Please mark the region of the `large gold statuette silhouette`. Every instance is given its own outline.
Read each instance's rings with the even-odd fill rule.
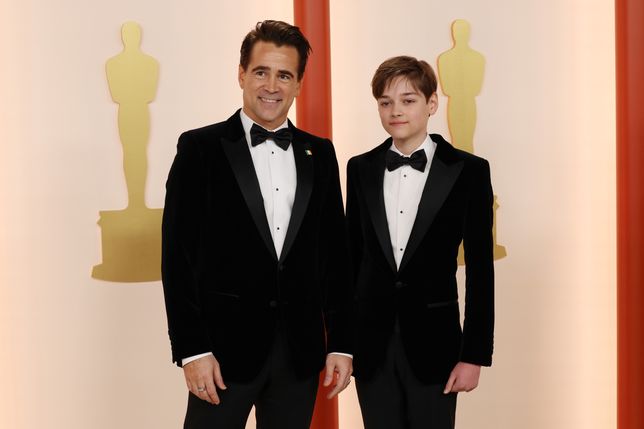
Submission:
[[[159,64],[154,58],[143,53],[141,49],[141,28],[136,22],[126,22],[122,27],[123,51],[106,62],[107,80],[113,101],[118,104],[118,128],[123,151],[123,165],[128,196],[128,203],[126,209],[118,210],[100,211],[99,223],[102,234],[102,263],[93,268],[92,277],[99,279],[118,282],[133,282],[154,281],[160,279],[161,241],[160,231],[161,227],[162,209],[149,209],[145,203],[145,190],[147,174],[147,150],[150,131],[150,116],[148,104],[154,100],[157,88],[159,72]]]
[[[452,29],[453,47],[438,56],[438,68],[441,87],[443,92],[448,98],[447,116],[451,140],[455,147],[474,154],[474,136],[477,118],[476,101],[475,97],[481,92],[483,81],[485,65],[485,59],[482,54],[469,47],[470,25],[467,21],[460,19],[452,22]],[[505,247],[496,243],[496,213],[499,206],[495,194],[493,207],[494,213],[493,231],[494,245],[494,260],[501,259],[507,255]],[[462,247],[459,253],[459,264],[464,264]]]

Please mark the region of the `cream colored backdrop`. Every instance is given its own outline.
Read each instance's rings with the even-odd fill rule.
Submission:
[[[240,0],[232,4],[207,1],[167,2],[113,0],[109,2],[22,0],[0,0],[0,282],[0,427],[23,429],[42,427],[55,429],[178,428],[183,417],[185,397],[182,373],[171,365],[160,283],[123,284],[90,279],[91,267],[101,261],[97,211],[124,208],[126,196],[116,118],[117,106],[111,100],[104,72],[105,61],[121,51],[120,25],[129,19],[139,22],[143,29],[143,51],[159,60],[161,70],[156,100],[152,103],[147,205],[162,207],[166,174],[173,157],[178,134],[183,130],[224,119],[240,104],[241,95],[236,83],[239,43],[254,22],[269,17],[293,21],[291,1]],[[458,399],[460,428],[615,428],[615,397],[614,28],[612,0],[451,1],[419,0],[399,2],[333,0],[331,10],[334,139],[343,169],[349,156],[367,150],[384,139],[369,88],[370,77],[381,60],[397,54],[412,54],[435,64],[437,55],[451,47],[450,22],[466,18],[472,25],[471,46],[487,58],[483,90],[477,99],[478,121],[474,139],[476,153],[492,161],[494,190],[499,199],[497,238],[509,254],[497,263],[497,317],[495,367],[484,370],[479,389]],[[341,428],[362,428],[353,389],[340,400]],[[438,115],[430,120],[430,130],[448,135],[444,96]]]

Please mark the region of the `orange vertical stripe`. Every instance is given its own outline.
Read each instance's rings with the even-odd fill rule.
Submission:
[[[640,0],[616,0],[616,88],[617,100],[617,223],[618,344],[618,429],[644,429],[644,410],[642,406],[644,395],[644,186],[644,82],[644,53],[641,48],[644,37],[644,2]]]
[[[297,127],[319,136],[332,138],[331,99],[330,39],[329,22],[329,7],[328,0],[294,0],[294,7],[295,25],[299,26],[309,41],[313,50],[308,62],[304,77],[304,82],[296,104],[297,120]],[[326,399],[327,389],[321,387],[318,393],[311,429],[338,429],[338,405],[337,398],[330,400]]]
[[[295,25],[299,26],[309,41],[313,50],[308,62],[301,93],[297,99],[297,123],[300,128],[319,136],[331,138],[332,129],[331,108],[331,79],[330,56],[329,5],[327,0],[294,0],[295,11]]]

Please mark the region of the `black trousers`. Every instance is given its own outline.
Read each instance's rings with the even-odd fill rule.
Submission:
[[[419,381],[414,375],[409,365],[398,333],[394,333],[388,345],[386,358],[384,364],[371,379],[367,380],[356,379],[356,386],[365,429],[453,429],[455,425],[455,418],[457,393],[443,394],[444,384],[427,385]]]
[[[251,409],[254,404],[257,424],[257,429],[308,429],[312,418],[318,384],[318,373],[304,380],[298,380],[293,371],[286,341],[282,333],[278,331],[273,348],[265,366],[257,377],[249,383],[238,383],[225,381],[225,368],[222,368],[226,390],[218,390],[220,405],[213,405],[200,399],[191,393],[189,394],[187,410],[183,429],[244,429]]]

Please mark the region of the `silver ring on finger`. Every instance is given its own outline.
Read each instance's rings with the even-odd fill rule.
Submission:
[[[205,387],[198,387],[197,390],[197,392],[204,392],[206,390]]]

